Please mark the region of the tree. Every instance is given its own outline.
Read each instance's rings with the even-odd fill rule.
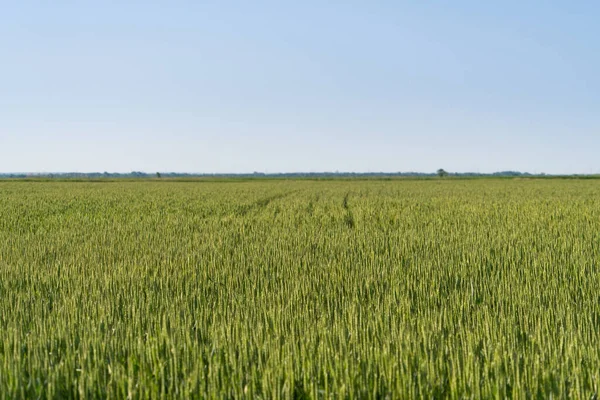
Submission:
[[[447,173],[444,169],[438,169],[437,171],[437,175],[440,177],[444,177],[448,175],[448,171]]]
[[[157,178],[161,178],[161,176],[160,172],[156,172],[156,176]]]

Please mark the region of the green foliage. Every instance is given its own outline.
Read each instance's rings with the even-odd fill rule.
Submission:
[[[443,169],[438,169],[436,172],[436,173],[438,176],[439,177],[444,177],[448,176],[448,172]]]
[[[554,180],[327,181],[163,182],[0,182],[0,398],[245,398],[442,398],[564,397],[587,398],[597,395],[600,376],[600,268],[600,188],[594,181]]]

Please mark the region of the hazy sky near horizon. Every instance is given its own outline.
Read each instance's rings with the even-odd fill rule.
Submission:
[[[375,1],[140,1],[33,1],[3,2],[0,19],[0,172],[133,171],[221,172],[362,171],[424,171],[490,172],[505,170],[554,173],[600,173],[600,3],[593,1]]]

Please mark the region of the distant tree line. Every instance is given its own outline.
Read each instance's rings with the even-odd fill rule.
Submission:
[[[0,178],[78,178],[83,179],[106,178],[187,178],[254,178],[258,177],[273,178],[380,178],[407,177],[423,178],[436,177],[553,177],[544,173],[536,174],[531,174],[526,172],[512,171],[502,171],[489,174],[472,172],[460,173],[456,173],[448,172],[442,168],[433,173],[413,172],[309,172],[283,173],[264,173],[260,172],[246,173],[215,173],[217,174],[164,172],[147,173],[138,171],[134,171],[127,173],[114,173],[104,172],[82,173],[77,172],[55,173],[0,173]],[[598,176],[592,175],[568,175],[571,177],[586,177],[591,178]]]

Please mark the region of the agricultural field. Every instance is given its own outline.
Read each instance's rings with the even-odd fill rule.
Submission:
[[[439,180],[296,180],[202,181],[32,182],[0,181],[0,398],[477,398],[597,398],[600,384],[600,180]]]

